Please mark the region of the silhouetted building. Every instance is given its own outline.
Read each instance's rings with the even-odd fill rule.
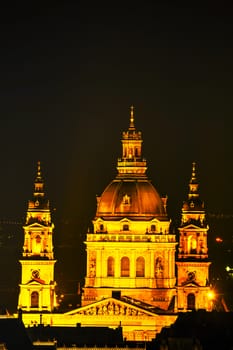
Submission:
[[[112,329],[105,327],[82,327],[78,325],[75,327],[55,327],[39,325],[40,326],[31,327],[27,328],[28,335],[33,342],[37,340],[44,341],[51,341],[56,340],[56,345],[61,347],[65,345],[67,347],[71,347],[75,345],[81,347],[96,347],[94,346],[103,347],[110,347],[123,346],[123,339],[121,326],[116,329]]]
[[[233,312],[207,312],[204,310],[195,311],[186,313],[180,313],[175,323],[169,327],[164,328],[148,348],[170,350],[216,350],[214,349],[229,350],[233,348]]]
[[[6,349],[9,350],[19,350],[17,349],[31,350],[33,349],[32,344],[32,343],[22,321],[18,319],[11,317],[6,317],[2,316],[1,318],[0,316],[0,344],[5,344]]]

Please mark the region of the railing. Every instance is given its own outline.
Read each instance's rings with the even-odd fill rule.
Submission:
[[[86,346],[84,344],[84,348],[83,346],[76,346],[74,343],[74,346],[70,347],[62,346],[64,347],[58,347],[55,349],[60,350],[73,350],[77,349],[96,350],[124,350],[129,349],[131,350],[146,349],[145,345],[138,346],[134,348],[132,347],[120,347],[116,346],[114,347],[110,347],[106,345],[105,347],[101,347],[93,346],[92,347]]]
[[[129,235],[129,233],[125,234],[111,234],[105,233],[107,234],[87,234],[87,239],[85,239],[89,242],[141,242],[164,243],[169,243],[176,242],[176,238],[174,234],[145,234],[141,235],[139,234],[135,234]]]

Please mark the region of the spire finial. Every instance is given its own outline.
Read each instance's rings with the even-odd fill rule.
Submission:
[[[37,163],[37,177],[40,177],[41,175],[41,163],[39,160]]]
[[[190,193],[197,192],[198,188],[198,183],[196,175],[196,162],[193,162],[192,165],[192,172],[189,187],[190,185]]]
[[[44,183],[41,172],[41,162],[39,161],[37,161],[37,170],[36,177],[34,183],[34,195],[39,194],[37,193],[43,194],[44,188],[43,190],[44,186]]]
[[[41,161],[37,161],[37,168],[35,182],[43,182],[42,174],[41,169]]]
[[[196,164],[194,161],[192,164],[192,180],[196,179]]]
[[[133,105],[129,108],[131,109],[130,116],[130,128],[135,128],[134,125],[134,106]]]

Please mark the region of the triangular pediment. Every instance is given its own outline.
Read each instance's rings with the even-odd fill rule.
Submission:
[[[185,229],[185,230],[189,229],[187,230],[193,230],[202,229],[204,228],[197,225],[192,224],[188,224],[184,226],[182,226],[181,230]]]
[[[28,284],[33,285],[44,285],[45,283],[45,281],[40,279],[32,279],[30,280],[25,284],[30,285]]]
[[[128,218],[124,217],[123,219],[119,220],[119,222],[124,223],[129,223],[130,221]]]
[[[30,226],[30,228],[39,229],[44,229],[45,225],[43,225],[37,222],[35,222],[29,225],[23,227],[28,229]]]
[[[69,315],[100,315],[109,316],[109,317],[122,315],[123,316],[144,316],[149,317],[153,316],[154,317],[156,316],[153,312],[147,311],[139,307],[133,305],[124,301],[119,300],[114,298],[107,298],[102,300],[73,310],[66,313],[64,314]]]

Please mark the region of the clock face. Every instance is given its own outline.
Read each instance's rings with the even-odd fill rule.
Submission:
[[[195,280],[195,273],[193,270],[192,272],[188,272],[188,280],[192,281]]]
[[[32,273],[32,277],[35,278],[39,278],[40,276],[39,271],[37,270],[33,270]]]

